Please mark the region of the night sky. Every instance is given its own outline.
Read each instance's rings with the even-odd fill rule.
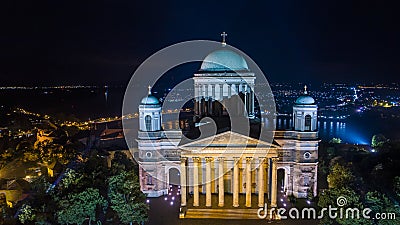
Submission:
[[[167,1],[101,0],[89,1],[33,0],[29,1],[2,0],[0,6],[0,86],[9,85],[109,84],[117,84],[126,85],[137,66],[153,53],[168,45],[187,40],[204,39],[220,41],[220,34],[223,30],[228,33],[227,42],[248,54],[261,68],[270,82],[280,82],[293,81],[314,83],[327,82],[350,82],[354,83],[377,82],[397,82],[400,74],[400,12],[399,5],[388,1],[349,1],[287,1],[283,0],[239,1]],[[185,75],[177,74],[177,79]]]

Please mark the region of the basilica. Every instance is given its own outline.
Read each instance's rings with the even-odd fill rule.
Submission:
[[[250,208],[264,207],[265,202],[272,207],[277,207],[278,191],[299,198],[304,198],[310,195],[317,196],[318,147],[319,143],[317,127],[317,106],[315,100],[309,95],[306,86],[303,93],[293,104],[292,124],[290,129],[274,131],[273,141],[269,142],[264,141],[226,129],[220,131],[215,135],[183,144],[179,142],[183,135],[181,130],[164,130],[162,126],[162,106],[160,101],[153,96],[150,89],[148,95],[142,99],[139,108],[138,154],[136,160],[139,164],[139,174],[141,190],[149,197],[157,197],[168,194],[170,185],[170,170],[174,169],[179,171],[179,182],[182,207],[199,208],[215,207]],[[256,80],[245,59],[241,55],[222,46],[221,49],[212,52],[207,56],[199,69],[193,76],[195,97],[194,102],[194,122],[198,122],[202,118],[206,117],[215,118],[227,116],[234,117],[240,115],[245,116],[251,121],[256,121],[255,104],[256,98],[254,91]],[[225,106],[229,104],[235,104],[235,98],[242,103],[228,112]]]

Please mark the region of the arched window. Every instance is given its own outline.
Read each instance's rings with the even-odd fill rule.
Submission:
[[[305,118],[305,131],[311,131],[311,117],[310,115],[306,115]]]
[[[150,131],[152,130],[151,127],[152,127],[151,120],[152,120],[150,115],[146,115],[145,118],[145,123],[146,131]]]

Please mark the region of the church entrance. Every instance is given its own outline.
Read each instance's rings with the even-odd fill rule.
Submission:
[[[173,185],[178,186],[180,185],[180,173],[178,169],[176,168],[170,168],[168,172],[169,178],[168,183],[169,181],[169,185]]]
[[[277,170],[277,174],[278,190],[278,194],[280,191],[280,193],[288,191],[286,189],[287,182],[286,184],[287,180],[284,178],[286,178],[285,173],[285,169],[281,168]]]

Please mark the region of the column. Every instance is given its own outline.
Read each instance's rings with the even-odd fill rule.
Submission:
[[[181,171],[180,175],[181,185],[181,206],[186,206],[187,201],[186,196],[187,198],[186,190],[187,190],[186,173],[186,158],[181,158]]]
[[[240,159],[239,158],[235,158],[234,160],[233,177],[233,207],[238,207],[239,205],[239,163]]]
[[[265,168],[264,165],[264,158],[259,158],[259,163],[258,180],[258,205],[259,207],[263,207],[264,205],[264,184],[265,186],[264,173]]]
[[[218,205],[219,207],[223,207],[224,205],[224,169],[224,159],[225,158],[221,157],[219,159],[219,171],[218,176],[219,174],[218,183],[218,200],[219,198]]]
[[[199,113],[198,102],[199,97],[198,99],[198,86],[199,85],[195,84],[195,92],[194,90],[195,99],[194,110],[196,115],[200,114]]]
[[[193,196],[194,200],[193,201],[193,206],[199,206],[199,169],[198,171],[199,163],[200,159],[198,157],[194,157],[196,158],[193,158],[193,165],[194,163],[193,170],[193,187],[194,185]]]
[[[202,97],[203,95],[202,86],[200,83],[198,86],[198,100],[199,98],[198,102],[199,106],[198,105],[199,115],[202,115],[202,110],[203,112],[202,105]]]
[[[231,98],[232,84],[228,84],[228,98]]]
[[[252,86],[251,89],[251,100],[250,105],[251,103],[251,108],[250,112],[251,110],[251,115],[254,115],[254,106],[255,102],[254,91],[254,86]]]
[[[251,207],[251,192],[252,188],[251,177],[251,167],[252,159],[251,157],[247,157],[246,160],[246,207]]]
[[[266,158],[266,163],[265,167],[267,171],[266,176],[266,188],[264,189],[268,195],[268,199],[272,198],[271,197],[271,168],[272,166],[270,158]]]
[[[215,93],[215,84],[212,84],[211,87],[212,90],[210,104],[210,115],[214,115],[215,113],[214,105],[213,105],[215,101],[216,98]]]
[[[244,86],[243,90],[244,98],[244,110],[245,108],[244,112],[244,116],[246,113],[248,117],[249,112],[248,109],[248,103],[247,96],[248,98],[247,90],[247,86],[248,85]]]
[[[244,106],[242,105],[237,103],[237,116],[239,116],[243,115],[242,110],[244,109],[240,106]],[[239,98],[239,84],[235,84],[235,89],[237,97]]]
[[[208,84],[206,84],[204,85],[204,89],[205,103],[204,114],[207,115],[209,114],[209,97],[208,88]]]
[[[211,207],[211,174],[211,165],[212,159],[211,157],[207,157],[206,160],[206,207]]]
[[[219,83],[220,93],[220,100],[222,103],[223,97],[223,85],[224,85],[222,82],[220,85]]]
[[[212,100],[213,102],[211,95],[208,100],[208,114],[211,115],[212,115]]]
[[[211,88],[212,86],[212,99],[215,100],[216,99],[215,90],[215,84],[212,84]]]
[[[272,177],[271,194],[271,207],[277,207],[277,173],[277,158],[273,158],[272,161]]]
[[[239,95],[239,89],[240,91],[239,85],[241,84],[237,83],[239,84],[235,84],[236,94],[237,95]]]
[[[207,99],[210,97],[209,94],[209,85],[207,84],[205,84],[205,95]]]

